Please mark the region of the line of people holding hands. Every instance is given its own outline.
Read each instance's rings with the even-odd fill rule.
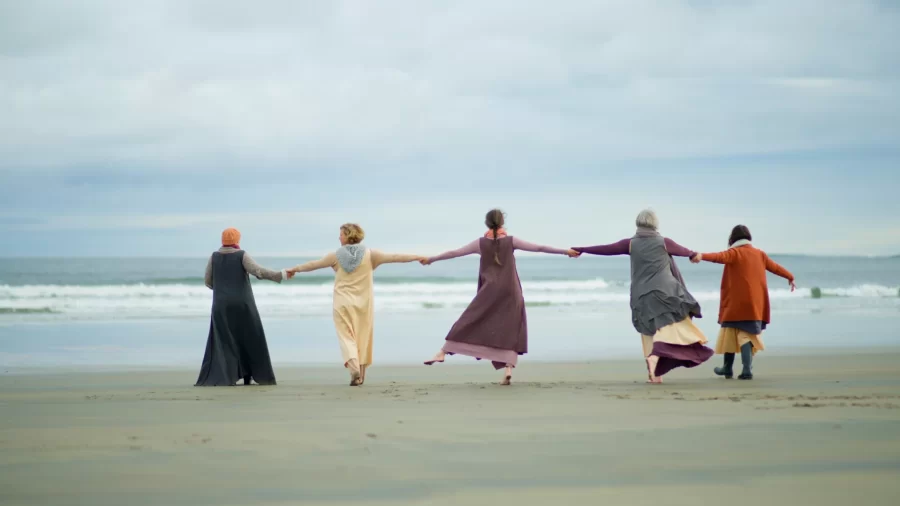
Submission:
[[[244,384],[276,385],[264,332],[248,276],[281,282],[298,274],[323,269],[334,270],[333,317],[344,366],[349,372],[351,386],[363,386],[372,359],[374,327],[374,271],[383,264],[419,262],[425,265],[473,254],[480,256],[476,295],[449,331],[440,350],[424,364],[443,363],[448,355],[462,355],[491,361],[495,369],[502,370],[500,384],[509,385],[519,356],[528,353],[526,309],[514,253],[518,250],[576,257],[583,255],[630,255],[631,272],[630,305],[634,329],[640,334],[649,383],[662,383],[662,376],[677,367],[696,367],[717,354],[725,355],[723,366],[714,368],[715,374],[732,379],[735,354],[740,353],[743,366],[738,379],[751,380],[753,355],[765,349],[761,335],[771,321],[766,272],[771,272],[788,280],[792,291],[796,288],[793,275],[753,245],[749,229],[741,224],[732,229],[725,252],[697,253],[660,234],[658,216],[649,208],[638,213],[635,235],[610,244],[562,249],[531,243],[507,233],[504,212],[494,208],[485,215],[485,232],[463,247],[430,257],[386,253],[363,246],[364,230],[357,224],[349,223],[339,226],[339,248],[319,259],[277,271],[261,267],[240,246],[240,232],[230,227],[222,233],[222,246],[210,256],[204,280],[213,293],[209,334],[197,386],[232,386],[243,378]],[[709,342],[692,320],[702,316],[700,305],[691,294],[675,262],[676,255],[697,263],[703,261],[724,264],[718,321],[721,326],[714,351],[705,345]]]

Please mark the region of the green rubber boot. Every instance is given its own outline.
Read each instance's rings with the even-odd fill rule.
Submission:
[[[727,379],[733,379],[733,365],[735,357],[735,353],[724,353],[724,363],[723,367],[718,367],[714,368],[714,373],[719,376],[723,376]]]
[[[752,361],[753,357],[752,348],[752,343],[747,342],[741,348],[741,355],[743,367],[742,372],[737,379],[744,380],[753,380],[752,367]]]

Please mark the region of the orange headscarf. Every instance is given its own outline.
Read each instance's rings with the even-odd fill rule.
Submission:
[[[228,228],[222,232],[222,238],[221,238],[223,246],[231,246],[238,247],[241,239],[241,233],[235,228]]]

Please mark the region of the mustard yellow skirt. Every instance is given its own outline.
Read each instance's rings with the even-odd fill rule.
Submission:
[[[658,342],[675,345],[684,346],[692,345],[696,343],[705,344],[708,342],[701,330],[695,325],[690,317],[679,322],[671,324],[659,329],[654,336],[641,335],[644,355],[647,358],[652,352],[654,343]]]
[[[719,330],[715,351],[716,354],[734,353],[740,353],[741,346],[749,342],[752,343],[752,353],[754,354],[765,349],[763,342],[760,335],[752,334],[742,330],[734,328],[723,328]]]

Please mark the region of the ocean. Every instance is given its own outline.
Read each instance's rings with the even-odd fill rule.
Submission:
[[[206,258],[0,258],[0,368],[199,365],[207,333],[211,293],[202,283]],[[769,276],[774,321],[764,336],[770,350],[842,346],[900,345],[900,258],[772,256],[795,274],[799,289],[791,294],[785,279]],[[578,258],[520,255],[517,260],[528,310],[530,351],[524,360],[571,360],[639,354],[640,343],[630,323],[628,258],[584,256]],[[436,352],[445,334],[476,292],[477,257],[467,257],[423,267],[418,264],[385,265],[375,273],[376,329],[375,362],[414,364]],[[332,272],[324,271],[300,275],[282,285],[254,280],[253,287],[275,363],[335,363],[340,361],[331,321]],[[677,259],[689,289],[702,304],[704,315],[697,323],[714,343],[722,266],[706,263],[696,265]],[[259,263],[272,268],[288,267],[308,259],[258,257]]]

